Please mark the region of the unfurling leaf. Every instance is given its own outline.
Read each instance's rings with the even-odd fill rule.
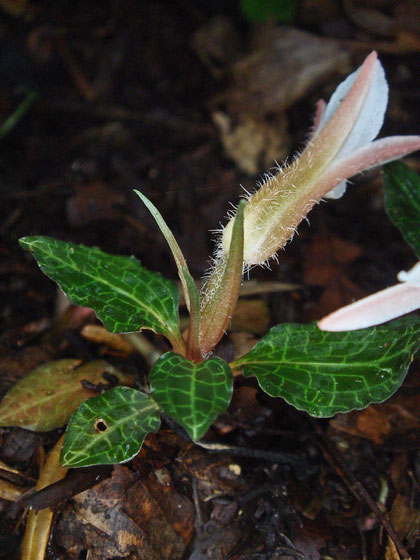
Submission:
[[[192,439],[196,440],[202,437],[219,414],[225,412],[230,402],[233,386],[233,376],[228,364],[218,357],[196,364],[173,352],[167,352],[155,364],[149,376],[153,399],[160,405],[164,412],[185,428]]]
[[[152,272],[143,267],[138,260],[133,257],[121,256],[108,254],[95,247],[87,247],[57,240],[47,237],[24,237],[19,241],[23,248],[31,251],[43,272],[58,284],[73,304],[94,308],[98,317],[109,331],[121,333],[138,331],[144,328],[165,335],[175,346],[183,344],[178,325],[178,290],[175,284],[158,273]]]
[[[140,450],[146,435],[151,432],[157,432],[160,426],[160,418],[159,409],[155,402],[145,394],[127,387],[117,387],[103,394],[87,400],[78,408],[69,421],[66,433],[61,457],[63,465],[69,467],[83,467],[102,464],[114,464],[126,462],[133,458]]]
[[[292,324],[277,325],[247,354],[231,364],[232,369],[242,368],[245,377],[255,376],[261,388],[272,397],[283,397],[288,403],[317,417],[327,417],[357,409],[361,409],[373,402],[382,402],[390,397],[402,383],[414,353],[420,345],[420,318],[414,318],[409,322],[396,321],[387,325],[349,332],[328,332],[319,330],[315,324],[304,325]]]
[[[238,206],[233,223],[228,252],[221,251],[212,271],[207,280],[203,292],[203,302],[201,311],[200,336],[200,345],[203,356],[212,351],[225,332],[231,319],[238,300],[243,271],[244,237],[244,217],[245,201],[241,201]]]
[[[105,372],[113,375],[117,383],[129,385],[133,383],[132,377],[120,372],[112,366],[101,360],[79,366],[80,360],[66,359],[44,364],[38,367],[16,383],[6,394],[0,404],[0,426],[15,426],[35,431],[49,431],[65,425],[71,415],[85,399],[95,396],[95,392],[83,387],[81,383],[84,379],[92,384],[109,383],[104,376]]]

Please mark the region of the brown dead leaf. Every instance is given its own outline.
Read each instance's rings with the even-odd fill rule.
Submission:
[[[220,136],[225,152],[234,162],[241,171],[250,175],[255,175],[261,168],[265,169],[272,166],[274,161],[282,161],[287,155],[289,151],[289,137],[287,131],[287,118],[283,115],[279,115],[273,122],[273,118],[269,121],[263,118],[256,118],[248,113],[232,118],[227,114],[219,110],[212,114],[213,121],[219,130]]]
[[[120,335],[115,333],[111,333],[102,326],[98,325],[85,325],[80,333],[85,339],[98,344],[102,344],[113,350],[115,354],[125,356],[135,352],[134,348]]]
[[[65,478],[50,485],[30,495],[23,497],[21,501],[26,505],[28,505],[36,512],[48,507],[55,508],[62,502],[92,487],[97,484],[102,480],[109,477],[112,470],[112,465],[97,465],[93,467],[71,469],[69,473]]]
[[[0,499],[11,501],[16,501],[26,490],[26,488],[23,488],[14,484],[9,481],[4,480],[0,479]]]
[[[234,493],[243,488],[244,482],[240,470],[232,459],[227,455],[211,454],[197,446],[192,445],[177,457],[177,471],[180,477],[187,475],[197,480],[200,492],[205,496],[213,496],[219,494],[230,493]]]
[[[343,265],[350,263],[362,255],[362,251],[359,246],[336,237],[330,238],[317,237],[312,242],[305,253],[304,264],[304,282],[309,285],[326,287],[330,285],[341,273]]]
[[[127,498],[123,510],[147,532],[149,541],[154,543],[157,548],[162,549],[162,558],[171,558],[171,551],[179,551],[190,542],[194,527],[194,509],[190,500],[185,496],[175,491],[170,473],[165,469],[160,469],[150,473],[146,479],[138,482],[127,491]],[[178,536],[183,540],[183,546],[179,542]],[[167,538],[161,538],[166,534]]]
[[[72,558],[76,558],[84,550],[89,550],[95,558],[103,558],[120,557],[132,559],[153,560],[180,559],[192,532],[193,525],[192,506],[188,499],[175,491],[170,478],[151,473],[146,480],[140,481],[135,473],[122,466],[116,466],[111,477],[93,488],[74,497],[74,507],[67,507],[60,518],[56,531],[56,542],[66,549]]]
[[[121,215],[121,206],[126,202],[122,195],[101,182],[98,181],[87,184],[74,186],[75,195],[68,200],[67,207],[67,218],[70,225],[74,227],[83,227],[99,221],[106,220],[112,221],[119,220]]]
[[[385,560],[401,560],[401,558],[393,541],[388,534],[387,544],[385,552]]]
[[[133,460],[133,466],[138,472],[140,476],[147,476],[151,469],[158,470],[163,468],[170,464],[177,456],[179,452],[187,448],[189,444],[186,440],[171,430],[162,428],[155,434],[153,433],[149,434],[138,455]]]
[[[409,468],[409,462],[407,454],[395,454],[390,468],[390,474],[391,478],[395,491],[404,494],[408,492],[412,482],[407,476],[407,472]]]
[[[400,539],[406,541],[408,550],[413,547],[418,536],[418,532],[420,525],[420,510],[416,504],[410,504],[410,496],[406,496],[401,494],[397,494],[393,502],[389,516],[393,526]]]
[[[263,32],[259,31],[257,47],[233,66],[233,75],[234,85],[226,94],[226,102],[229,114],[248,113],[258,116],[280,113],[292,105],[330,75],[345,68],[348,61],[348,55],[338,43],[332,40],[326,41],[307,32],[284,26],[283,27],[267,27]]]
[[[324,291],[316,304],[312,306],[308,312],[304,314],[303,318],[305,322],[309,321],[318,320],[327,314],[338,309],[339,308],[361,298],[367,295],[354,283],[346,277],[344,273],[339,273],[338,275]]]
[[[262,335],[267,332],[270,320],[270,312],[267,304],[262,299],[249,299],[245,300],[239,300],[235,309],[229,329],[230,331],[243,332],[249,333],[255,335]]]
[[[33,460],[42,448],[40,445],[40,439],[39,434],[18,428],[7,430],[2,442],[1,457],[7,462],[14,464],[26,463],[31,460]]]
[[[307,285],[324,287],[325,289],[316,305],[312,306],[309,312],[303,317],[307,321],[317,320],[326,314],[333,311],[350,302],[366,295],[357,285],[352,282],[348,276],[349,265],[362,254],[361,248],[357,245],[338,238],[331,238],[317,237],[310,245],[305,252],[304,263],[304,281]]]
[[[97,393],[84,387],[81,382],[86,380],[95,385],[109,383],[103,374],[108,373],[115,377],[116,383],[132,386],[133,381],[132,377],[125,374],[103,361],[94,361],[78,367],[81,360],[67,359],[48,363],[38,367],[16,383],[6,394],[0,404],[0,426],[14,426],[36,431],[49,431],[64,425],[75,410],[85,399],[95,396]]]
[[[53,512],[50,508],[46,508],[37,513],[30,511],[28,517],[26,525],[24,538],[22,544],[21,560],[34,560],[43,559],[48,541],[53,517]],[[61,466],[60,461],[60,455],[64,438],[63,434],[48,455],[47,459],[41,469],[36,489],[41,490],[49,485],[62,479],[66,476],[68,469]]]
[[[147,545],[144,532],[126,514],[121,511],[121,504],[126,488],[133,483],[133,474],[125,467],[116,467],[111,477],[92,488],[76,496],[62,512],[54,531],[54,539],[57,544],[65,549],[70,558],[78,559],[83,551],[88,550],[94,559],[119,557],[137,559],[136,550],[141,548],[144,558],[152,558],[150,549]]]
[[[304,558],[310,560],[320,560],[321,558],[320,550],[326,546],[327,539],[332,537],[330,528],[320,521],[315,521],[303,518],[301,526],[296,527],[296,537],[294,538],[293,543],[297,550],[304,554]],[[279,560],[285,560],[291,556],[279,556]]]
[[[379,445],[386,443],[388,447],[392,447],[392,442],[399,443],[400,451],[404,441],[411,447],[410,442],[415,434],[420,432],[420,421],[418,417],[418,412],[420,405],[420,395],[405,395],[397,394],[384,403],[371,405],[365,409],[360,411],[354,411],[347,414],[339,414],[330,421],[330,425],[336,429],[346,432],[359,437],[367,438]],[[411,443],[415,443],[415,438]]]

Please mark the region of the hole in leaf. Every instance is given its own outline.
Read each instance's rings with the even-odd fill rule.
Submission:
[[[102,419],[100,418],[95,420],[95,427],[96,431],[101,432],[105,432],[108,430],[108,426],[106,422]]]

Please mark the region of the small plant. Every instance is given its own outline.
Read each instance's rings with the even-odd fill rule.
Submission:
[[[153,215],[173,253],[189,313],[189,325],[186,333],[181,333],[179,322],[179,295],[175,283],[145,268],[133,257],[109,255],[100,250],[44,237],[25,237],[20,242],[22,247],[31,251],[43,272],[58,284],[72,303],[92,308],[108,330],[114,333],[126,333],[149,329],[166,337],[173,348],[158,359],[149,373],[150,392],[146,393],[122,385],[83,402],[70,418],[62,451],[62,464],[75,467],[128,461],[138,453],[146,435],[159,429],[161,412],[165,413],[185,429],[193,440],[201,439],[218,415],[226,411],[232,395],[234,374],[256,377],[261,389],[273,397],[282,397],[290,404],[317,417],[327,417],[387,400],[402,383],[414,353],[420,344],[420,320],[415,317],[380,326],[370,326],[391,319],[387,314],[353,332],[351,322],[345,332],[321,331],[316,324],[281,324],[272,328],[251,351],[229,364],[211,354],[228,327],[238,299],[243,273],[256,265],[266,264],[291,237],[299,223],[322,197],[338,197],[344,192],[346,180],[360,171],[394,160],[420,148],[420,136],[386,138],[374,141],[382,125],[388,97],[388,88],[383,69],[373,52],[360,67],[339,86],[328,103],[319,102],[314,128],[305,149],[291,164],[270,175],[255,193],[242,200],[219,237],[214,263],[199,294],[180,248],[159,212],[142,193],[135,191]],[[392,200],[389,206],[401,215],[415,214],[414,222],[408,218],[401,227],[419,255],[420,183],[410,175],[414,186],[412,202]],[[392,176],[396,168],[392,166],[386,176],[393,189],[405,172],[397,171],[398,181]],[[393,314],[397,316],[419,305],[418,296],[416,303]]]

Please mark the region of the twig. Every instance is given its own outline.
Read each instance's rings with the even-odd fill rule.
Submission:
[[[152,367],[158,358],[161,356],[162,352],[158,349],[150,342],[140,333],[131,333],[123,335],[124,340],[126,340],[135,350],[141,354],[149,366]]]
[[[89,81],[82,71],[75,57],[68,47],[66,43],[63,39],[58,39],[57,44],[58,51],[61,56],[64,63],[76,86],[83,97],[88,101],[92,101],[97,97],[97,93],[90,83]]]
[[[402,543],[393,526],[388,516],[382,512],[377,503],[373,499],[360,482],[353,474],[340,452],[335,448],[330,443],[322,432],[320,427],[314,421],[313,424],[318,436],[318,445],[326,454],[331,464],[342,478],[345,483],[355,496],[362,502],[368,505],[390,537],[394,544],[400,556],[405,559],[410,560],[410,555]]]
[[[269,451],[239,446],[229,445],[216,442],[200,440],[196,441],[192,441],[187,432],[167,415],[162,414],[162,416],[172,430],[184,439],[191,442],[200,447],[214,453],[225,454],[242,457],[251,458],[278,464],[287,465],[293,469],[298,479],[306,478],[313,473],[305,460],[304,456],[290,452],[274,451]]]
[[[264,460],[270,462],[290,465],[297,468],[302,461],[302,457],[296,454],[287,452],[278,452],[268,451],[240,446],[228,445],[215,442],[205,441],[196,441],[195,444],[210,451],[219,453],[258,459]]]
[[[192,480],[193,500],[195,508],[195,529],[198,533],[203,526],[203,519],[202,515],[200,502],[198,490],[198,485],[195,476]]]

